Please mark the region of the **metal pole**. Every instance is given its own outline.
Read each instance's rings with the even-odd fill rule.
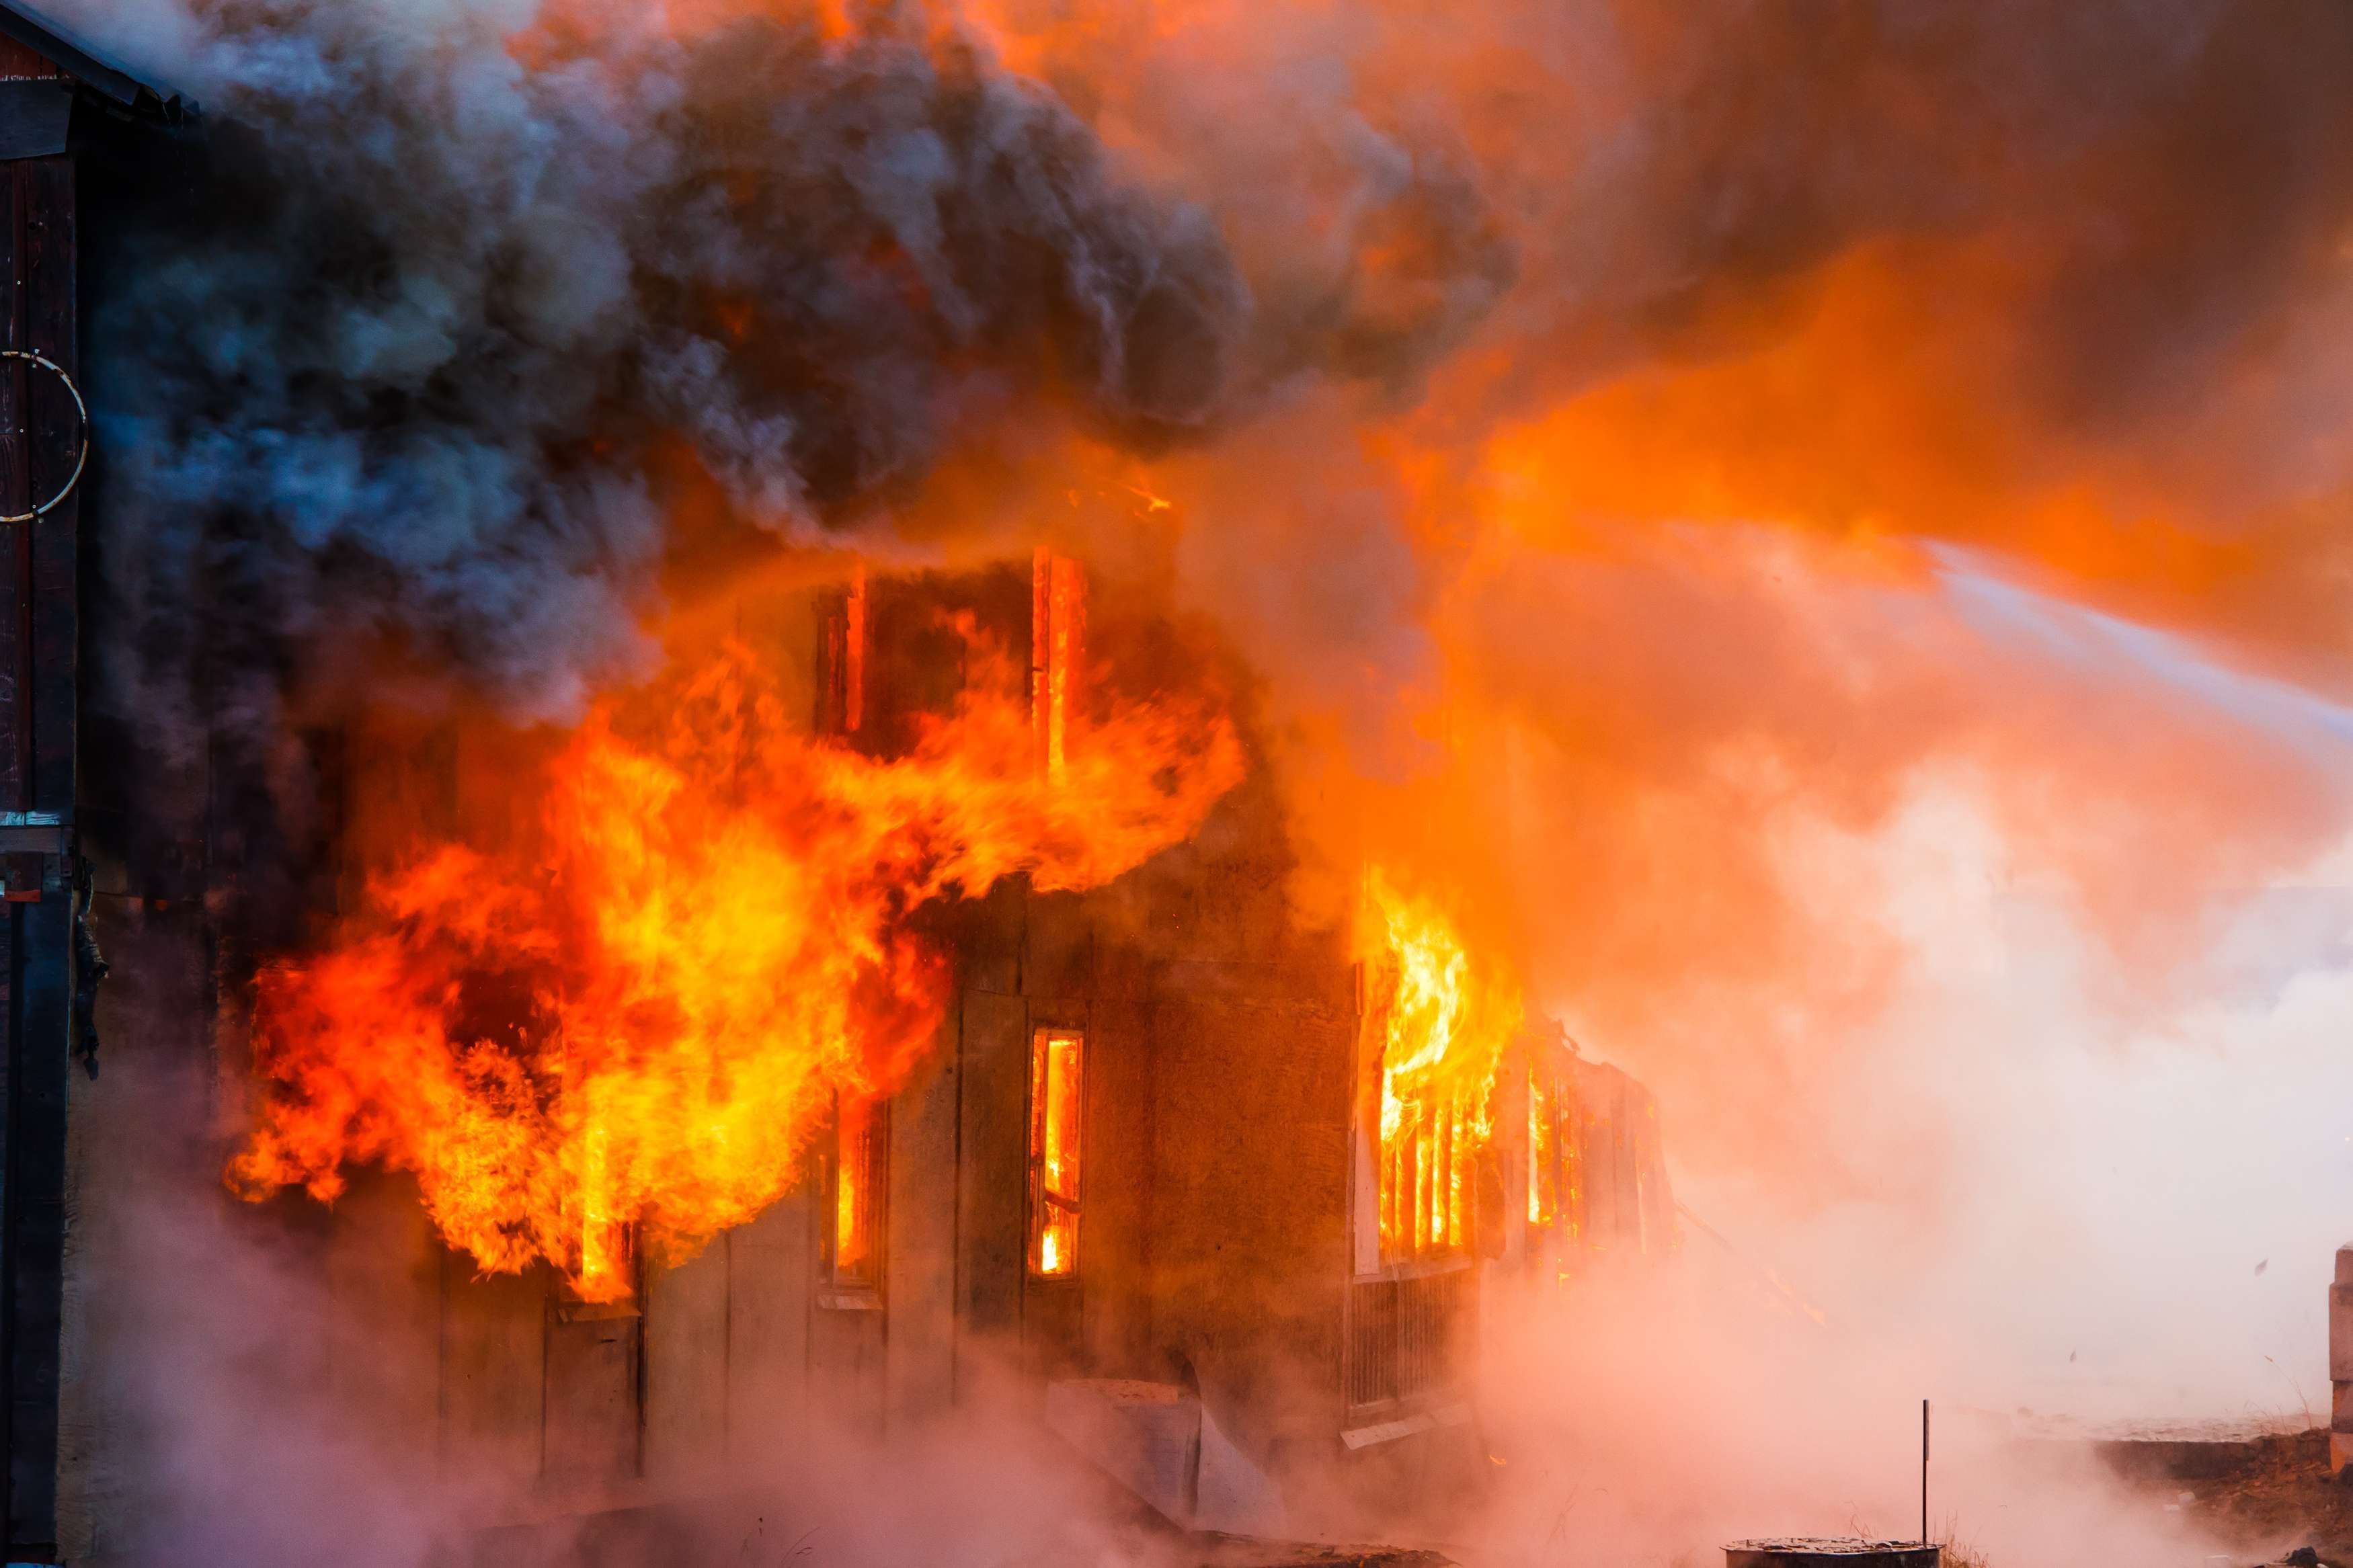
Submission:
[[[1924,1546],[1929,1542],[1928,1525],[1928,1469],[1930,1455],[1930,1403],[1924,1397],[1922,1404],[1922,1425],[1920,1541]]]

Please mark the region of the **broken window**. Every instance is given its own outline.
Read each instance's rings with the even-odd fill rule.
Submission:
[[[829,1283],[838,1288],[880,1288],[884,1184],[887,1178],[887,1106],[874,1099],[845,1096],[838,1100],[832,1149],[828,1163],[831,1221],[826,1233],[827,1273]]]
[[[1034,1033],[1030,1063],[1029,1170],[1031,1204],[1029,1248],[1030,1272],[1048,1278],[1075,1276],[1078,1261],[1083,1034],[1073,1029],[1042,1028]]]
[[[1034,555],[1030,688],[1038,769],[1047,779],[1060,781],[1066,770],[1070,738],[1079,712],[1085,597],[1084,575],[1078,562],[1040,546]]]
[[[1556,1053],[1545,1049],[1531,1060],[1528,1081],[1528,1216],[1535,1243],[1558,1257],[1564,1266],[1584,1239],[1583,1155],[1585,1138],[1582,1104],[1572,1075],[1563,1068]]]
[[[1387,1099],[1382,1109],[1379,1195],[1381,1251],[1386,1260],[1419,1260],[1467,1252],[1471,1247],[1477,1208],[1478,1109],[1471,1096],[1440,1088]]]

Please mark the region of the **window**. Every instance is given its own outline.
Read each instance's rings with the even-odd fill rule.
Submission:
[[[1469,1251],[1477,1207],[1477,1155],[1483,1138],[1472,1096],[1440,1089],[1397,1097],[1385,1084],[1380,1158],[1379,1219],[1382,1257],[1387,1260],[1419,1260]]]
[[[1583,1108],[1574,1076],[1556,1048],[1532,1047],[1528,1080],[1528,1216],[1533,1240],[1566,1259],[1584,1240],[1583,1154],[1585,1141]]]
[[[1030,1225],[1028,1252],[1030,1273],[1042,1278],[1075,1277],[1078,1266],[1083,1035],[1076,1030],[1043,1028],[1034,1033],[1030,1062],[1029,1152]]]
[[[1066,772],[1070,736],[1080,710],[1079,680],[1082,651],[1085,591],[1083,571],[1076,561],[1041,547],[1036,552],[1033,567],[1033,622],[1031,646],[1030,688],[1038,769],[1047,779],[1059,781]]]
[[[887,1179],[887,1106],[874,1099],[844,1097],[838,1101],[832,1150],[828,1162],[831,1220],[826,1233],[827,1277],[832,1287],[878,1289],[881,1281],[884,1183]]]

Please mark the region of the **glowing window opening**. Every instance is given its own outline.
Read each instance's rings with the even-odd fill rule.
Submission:
[[[887,1173],[887,1116],[885,1107],[874,1100],[844,1098],[837,1105],[834,1143],[830,1160],[832,1224],[828,1226],[828,1244],[830,1281],[839,1286],[878,1286],[880,1282],[883,1185]]]
[[[1073,1277],[1078,1270],[1084,1038],[1082,1031],[1041,1027],[1033,1034],[1030,1058],[1029,1175],[1031,1203],[1028,1258],[1030,1273],[1040,1278]]]

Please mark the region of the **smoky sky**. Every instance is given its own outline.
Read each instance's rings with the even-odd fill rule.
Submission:
[[[807,16],[754,15],[676,37],[627,16],[589,27],[486,0],[442,5],[158,3],[60,7],[76,32],[205,105],[200,130],[153,153],[141,147],[91,177],[132,176],[97,193],[87,343],[99,444],[97,700],[134,740],[141,776],[203,778],[215,826],[257,888],[332,811],[313,737],[404,669],[526,721],[575,719],[592,691],[646,671],[664,560],[679,548],[682,489],[722,498],[726,551],[819,546],[871,538],[942,458],[1012,422],[1061,422],[1140,453],[1210,440],[1272,382],[1321,355],[1340,374],[1387,374],[1453,325],[1353,321],[1346,298],[1293,299],[1268,312],[1203,204],[1129,174],[1065,103],[915,9],[828,40]],[[1461,178],[1407,179],[1400,201],[1476,205],[1476,189]]]
[[[1680,22],[1627,5],[1491,4],[1443,17],[1389,5],[1261,22],[1212,7],[1195,56],[1183,27],[1060,47],[1035,81],[1000,66],[948,9],[888,8],[840,40],[786,5],[674,37],[596,8],[518,48],[542,8],[489,0],[424,5],[76,2],[57,8],[81,34],[206,103],[210,133],[197,189],[148,220],[91,320],[118,577],[155,616],[190,581],[309,654],[385,637],[534,715],[575,711],[586,687],[623,670],[670,529],[663,460],[682,446],[746,524],[805,543],[872,518],[964,442],[1042,405],[1145,452],[1217,438],[1301,378],[1366,382],[1411,398],[1430,362],[1469,342],[1503,349],[1523,398],[1649,354],[1706,354],[1723,322],[1849,246],[1885,234],[2014,232],[2032,280],[2016,305],[2035,344],[2029,391],[2059,418],[2102,431],[2179,407],[2332,245],[2349,195],[2339,68],[2353,61],[2353,26],[2333,7],[2094,5],[1733,4]]]
[[[238,734],[261,795],[296,802],[304,768],[290,716],[375,684],[387,655],[531,718],[570,718],[596,688],[643,670],[664,561],[681,546],[681,473],[718,490],[740,548],[873,538],[940,462],[1021,427],[1065,421],[1132,452],[1238,465],[1205,489],[1237,504],[1190,521],[1186,593],[1224,615],[1271,681],[1351,708],[1346,733],[1384,733],[1379,710],[1430,673],[1425,609],[1456,563],[1394,498],[1352,506],[1337,540],[1293,503],[1345,457],[1348,421],[1415,407],[1451,363],[1498,367],[1416,428],[1473,453],[1482,434],[1637,364],[1701,363],[1775,331],[1782,302],[1840,255],[1888,237],[1978,247],[1995,259],[1951,287],[2006,339],[1989,396],[2034,414],[2036,463],[2105,442],[2207,460],[2237,481],[2268,458],[2209,428],[2208,389],[2277,347],[2293,305],[2327,283],[2353,189],[2341,92],[2353,29],[2337,7],[2169,4],[1726,4],[1695,18],[1618,4],[1197,7],[1157,23],[1117,4],[870,7],[839,37],[798,5],[710,5],[723,20],[666,32],[653,8],[481,0],[325,5],[301,0],[58,0],[69,26],[206,109],[200,172],[126,220],[88,318],[101,454],[98,659],[108,699],[182,758]]]
[[[91,322],[101,437],[111,458],[110,544],[159,602],[194,586],[213,616],[261,616],[289,647],[385,636],[424,661],[456,665],[528,713],[561,715],[626,656],[665,533],[664,498],[648,471],[663,442],[686,445],[748,523],[804,541],[924,471],[968,416],[1030,398],[1066,398],[1104,426],[1145,440],[1196,432],[1214,420],[1248,295],[1200,213],[1121,184],[1082,128],[1053,102],[961,54],[886,36],[828,50],[806,30],[752,21],[689,47],[652,41],[524,70],[487,40],[415,39],[366,10],[225,9],[209,48],[230,74],[208,86],[209,139],[195,195],[141,221],[135,253]]]

